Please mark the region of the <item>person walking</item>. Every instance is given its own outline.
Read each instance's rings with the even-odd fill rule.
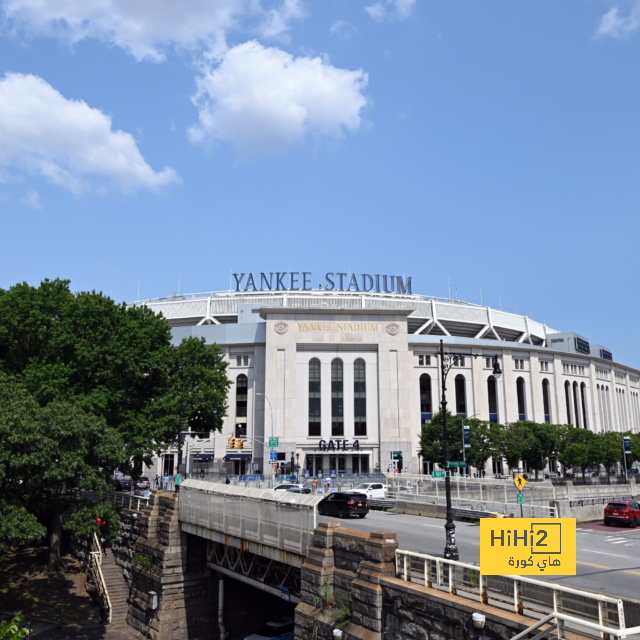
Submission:
[[[157,490],[159,488],[160,480],[159,476],[157,473],[154,479],[154,488]]]
[[[175,493],[178,493],[179,491],[180,486],[182,478],[182,474],[180,473],[176,473],[174,478],[175,488]]]
[[[205,473],[204,469],[202,468],[200,472],[200,475],[201,479],[204,479]]]
[[[226,485],[229,485],[230,483],[229,477],[227,475],[225,482]]]

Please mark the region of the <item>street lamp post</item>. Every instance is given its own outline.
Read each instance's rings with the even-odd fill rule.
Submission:
[[[462,454],[463,452],[463,461],[465,464],[462,474],[465,478],[467,474],[466,471],[466,450],[467,446],[465,442],[464,434],[465,426],[469,426],[464,424],[464,420],[469,420],[479,415],[478,412],[470,417],[463,419],[462,429],[463,445]]]
[[[446,522],[445,526],[446,540],[444,555],[446,559],[459,560],[459,552],[455,540],[455,525],[453,521],[451,498],[450,472],[448,474],[449,458],[449,447],[447,425],[446,378],[451,368],[458,363],[460,358],[469,357],[477,358],[482,354],[462,353],[444,351],[443,340],[440,340],[440,350],[436,353],[440,360],[442,387],[441,409],[443,418],[443,452],[445,472],[446,514]],[[493,359],[494,374],[498,376],[501,372],[498,361],[498,357],[496,354]]]
[[[271,415],[271,438],[275,437],[274,436],[274,420],[272,406],[268,397],[264,393],[256,392],[256,395],[263,396],[267,402],[269,406]],[[275,480],[275,470],[272,465],[270,460],[270,465],[272,469],[272,485]]]

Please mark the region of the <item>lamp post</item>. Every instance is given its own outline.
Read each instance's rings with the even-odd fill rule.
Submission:
[[[296,482],[299,483],[299,468],[300,470],[299,462],[299,458],[300,454],[298,453],[296,453]]]
[[[443,452],[445,472],[446,514],[446,522],[445,526],[446,540],[444,555],[446,559],[459,560],[459,552],[455,540],[455,525],[453,521],[451,498],[450,472],[448,474],[449,460],[449,449],[447,424],[446,378],[451,368],[457,364],[461,358],[469,357],[478,358],[481,354],[449,352],[444,350],[443,340],[440,340],[440,350],[436,354],[440,360],[442,387],[441,409],[443,418]],[[497,354],[493,358],[493,373],[498,376],[501,372]]]
[[[271,438],[275,437],[274,436],[274,422],[272,406],[268,397],[264,393],[256,392],[256,395],[263,396],[267,402],[269,406],[271,415]],[[272,485],[274,481],[275,471],[270,461],[270,466],[272,466],[272,475],[271,473],[272,481]]]
[[[469,420],[479,415],[479,412],[470,417],[463,419],[462,429],[463,445],[462,454],[463,452],[463,462],[465,462],[465,466],[462,473],[463,477],[466,477],[467,473],[466,472],[466,450],[467,446],[465,442],[464,434],[465,426],[469,426],[464,424],[464,419]],[[471,447],[470,443],[468,446]],[[470,430],[470,425],[469,428]]]

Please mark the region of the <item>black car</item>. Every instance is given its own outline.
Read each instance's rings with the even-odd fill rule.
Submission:
[[[116,491],[123,491],[130,492],[132,487],[132,483],[131,479],[120,479],[115,481],[115,487]]]
[[[321,515],[336,515],[341,518],[345,518],[351,515],[356,515],[361,518],[365,518],[369,510],[369,502],[366,495],[358,492],[337,492],[330,494],[318,503],[318,513]]]

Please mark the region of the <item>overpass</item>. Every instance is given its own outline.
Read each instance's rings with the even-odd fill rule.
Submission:
[[[338,596],[349,602],[350,620],[343,637],[349,640],[363,637],[380,640],[388,629],[395,640],[423,639],[414,622],[456,638],[467,629],[474,611],[486,615],[489,638],[512,638],[545,620],[541,629],[555,630],[557,637],[621,637],[640,631],[627,623],[638,624],[638,612],[619,598],[520,576],[481,577],[478,566],[400,549],[394,532],[367,533],[346,529],[333,522],[316,523],[316,506],[323,496],[292,494],[188,480],[182,485],[179,494],[153,493],[147,507],[123,509],[123,528],[137,534],[126,551],[115,550],[129,575],[131,590],[127,623],[136,636],[156,640],[239,639],[266,620],[296,610],[296,638],[332,638]],[[159,605],[154,610],[154,593]]]

